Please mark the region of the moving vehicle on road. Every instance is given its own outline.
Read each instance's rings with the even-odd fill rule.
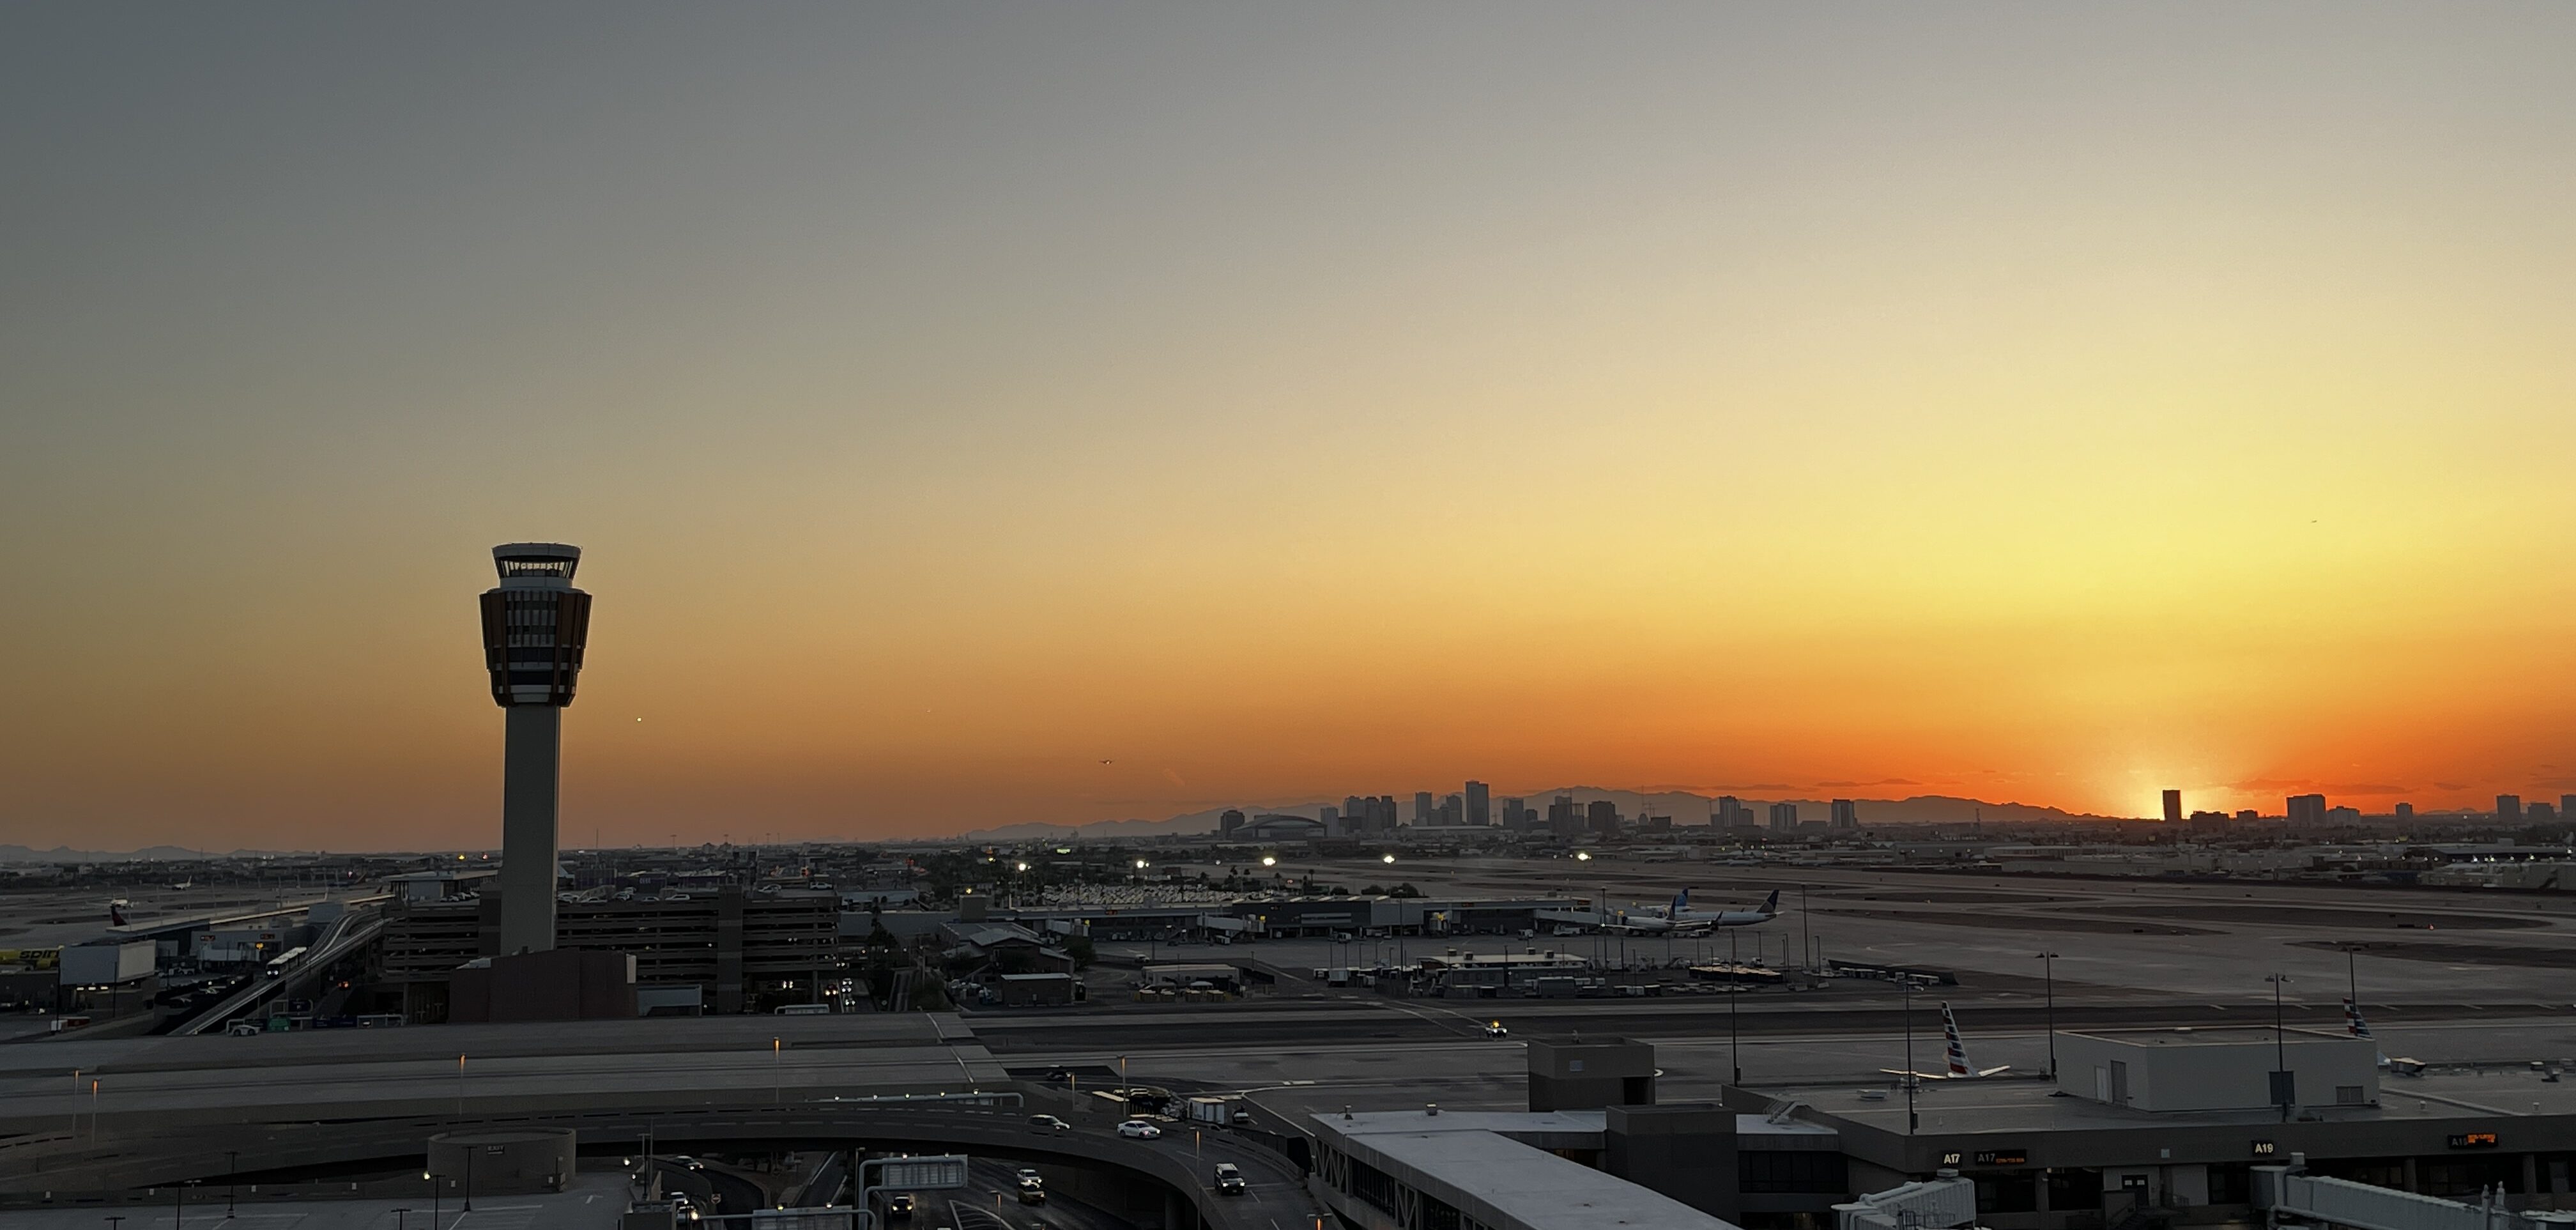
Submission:
[[[1508,1037],[1511,1031],[1498,1020],[1489,1022],[1485,1028],[1485,1034],[1488,1038],[1495,1039]]]
[[[1219,1163],[1213,1170],[1213,1187],[1220,1195],[1242,1195],[1248,1190],[1248,1186],[1237,1166],[1232,1163]]]
[[[1071,1124],[1052,1114],[1036,1114],[1029,1117],[1029,1125],[1034,1129],[1053,1132],[1066,1132],[1071,1130]]]
[[[1120,1123],[1117,1128],[1118,1134],[1124,1138],[1145,1140],[1158,1139],[1163,1133],[1159,1127],[1143,1120],[1131,1119]]]
[[[886,1215],[889,1220],[909,1220],[913,1214],[915,1206],[915,1198],[910,1192],[892,1194],[886,1198]]]

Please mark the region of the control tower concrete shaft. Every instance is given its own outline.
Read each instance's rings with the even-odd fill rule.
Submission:
[[[482,628],[493,699],[505,709],[506,721],[499,951],[503,954],[549,951],[555,947],[561,711],[572,702],[585,648],[591,596],[571,584],[581,553],[576,546],[552,543],[514,543],[492,549],[501,584],[481,595]]]

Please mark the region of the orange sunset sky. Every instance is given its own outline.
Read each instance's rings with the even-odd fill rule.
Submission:
[[[2195,807],[2262,807],[2309,788],[2372,812],[2576,791],[2576,8],[2532,5],[1774,6],[561,6],[17,6],[0,15],[0,764],[0,842],[92,848],[475,848],[497,842],[502,715],[485,694],[474,605],[496,541],[578,542],[596,604],[589,667],[565,728],[565,843],[933,834],[1023,820],[1073,822],[1493,783],[1498,796],[1574,784],[1874,797],[1935,793],[2143,816],[2172,785]]]

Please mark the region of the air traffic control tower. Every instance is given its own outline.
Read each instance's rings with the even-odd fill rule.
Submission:
[[[500,954],[545,952],[555,948],[561,711],[572,703],[584,652],[592,596],[571,584],[581,554],[578,547],[556,543],[513,543],[492,548],[500,583],[481,595],[482,628],[493,699],[506,710],[506,736],[499,936]]]

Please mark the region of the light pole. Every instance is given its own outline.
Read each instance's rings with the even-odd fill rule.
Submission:
[[[431,1230],[437,1230],[441,1207],[441,1191],[444,1177],[429,1171],[423,1171],[423,1178],[429,1182],[433,1203]]]
[[[2286,1064],[2285,1031],[2283,1016],[2283,988],[2290,980],[2286,975],[2275,973],[2265,977],[2274,986],[2275,1000],[2276,1071],[2271,1076],[2273,1099],[2280,1104],[2280,1120],[2285,1123],[2289,1120],[2291,1108],[2295,1100],[2295,1081]]]
[[[1742,972],[1736,961],[1737,933],[1729,929],[1730,947],[1727,989],[1730,1008],[1730,1058],[1734,1084],[1740,1087],[1742,1083],[1740,1056],[1740,1034],[1739,1029],[1741,988],[1738,982]]]
[[[2057,1064],[2053,1008],[2053,959],[2060,955],[2052,951],[2044,951],[2036,955],[2043,960],[2043,970],[2048,1038],[2048,1058],[2046,1076],[2053,1080],[2056,1075]]]
[[[783,1104],[783,1053],[781,1039],[773,1036],[773,1104]]]
[[[1908,1127],[1907,1134],[1912,1135],[1918,1125],[1916,1106],[1916,1089],[1919,1079],[1914,1075],[1911,1021],[1911,995],[1914,988],[1914,980],[1910,975],[1899,973],[1898,980],[1903,992],[1903,1009],[1905,1045],[1905,1073],[1902,1078],[1906,1091]]]
[[[1813,951],[1813,940],[1808,885],[1801,883],[1800,888],[1800,907],[1802,934],[1802,950]],[[1813,967],[1813,962],[1808,962],[1811,971]]]
[[[474,1150],[470,1146],[462,1150],[466,1164],[462,1208],[462,1212],[471,1212],[472,1178],[472,1161]]]
[[[227,1219],[232,1218],[235,1214],[235,1204],[237,1181],[237,1150],[227,1150],[228,1163],[227,1180]]]
[[[460,1118],[464,1115],[465,1105],[465,1079],[467,1059],[466,1055],[460,1054],[457,1067],[457,1113]]]

